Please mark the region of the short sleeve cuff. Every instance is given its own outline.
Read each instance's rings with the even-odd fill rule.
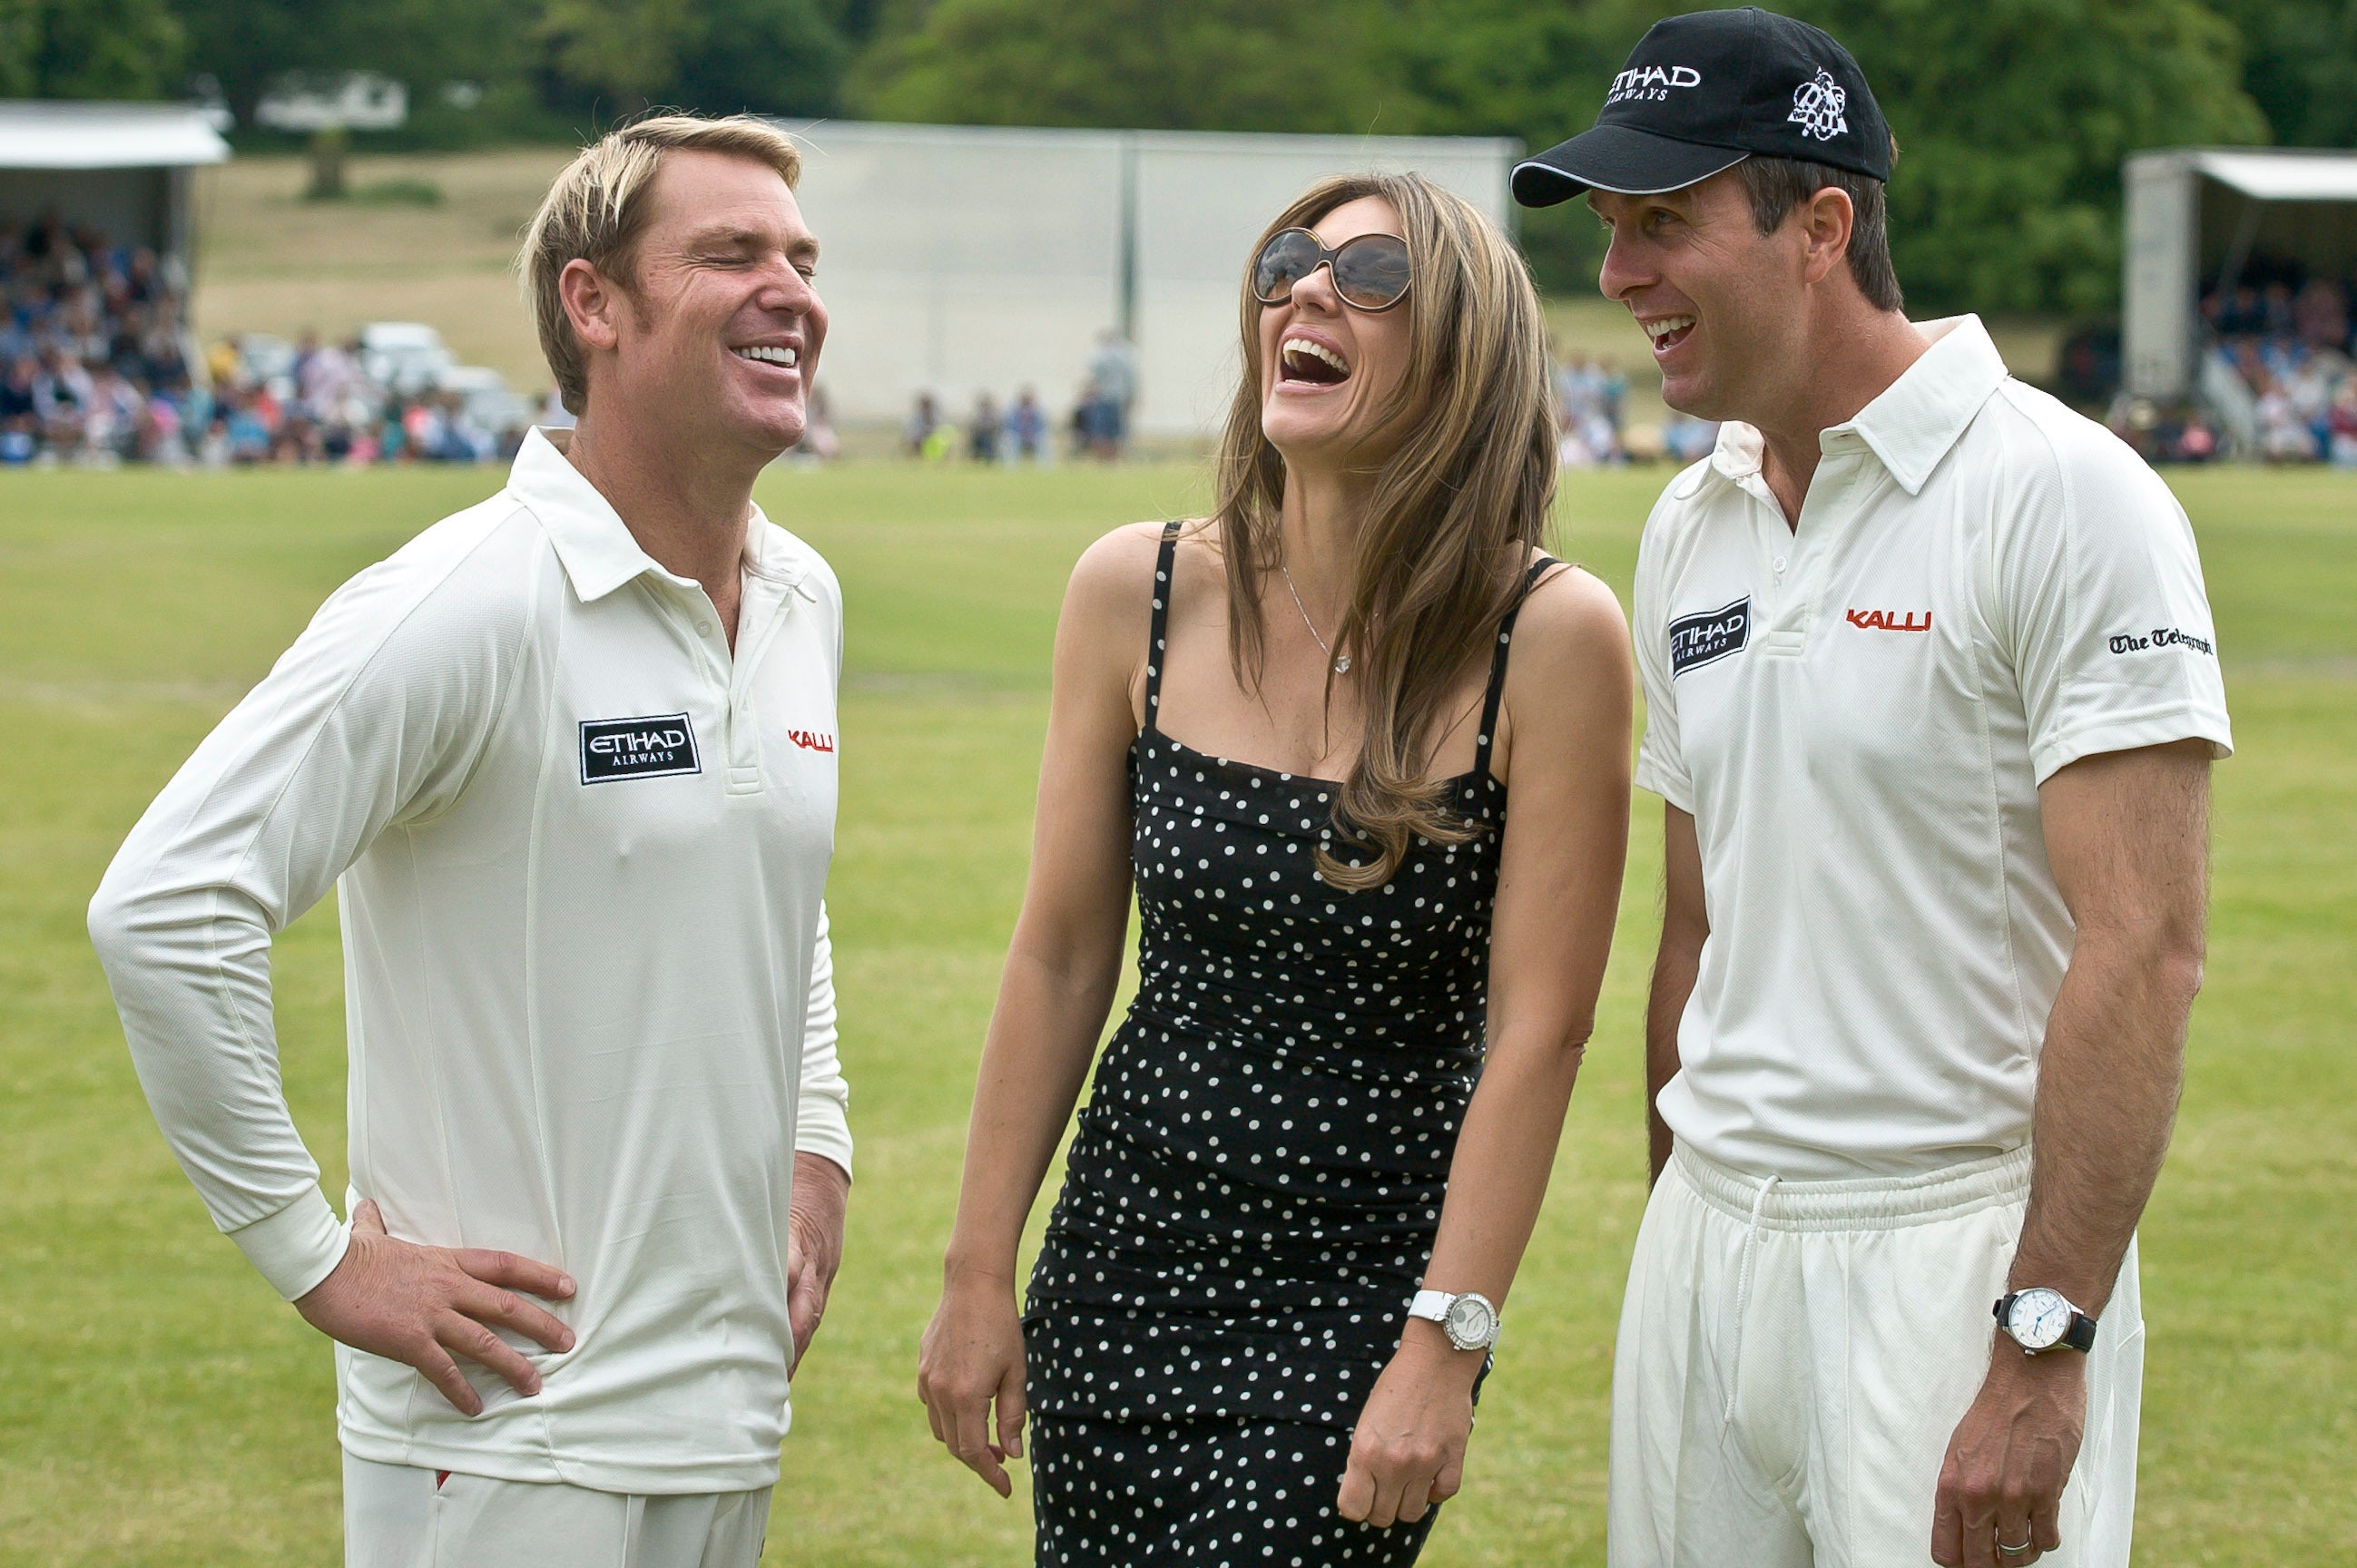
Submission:
[[[819,1155],[839,1165],[848,1176],[853,1170],[853,1143],[843,1110],[832,1101],[803,1101],[796,1128],[795,1153]]]
[[[2197,738],[2208,741],[2216,759],[2233,755],[2231,728],[2224,711],[2204,704],[2180,704],[2135,714],[2110,716],[2075,725],[2041,738],[2032,750],[2032,761],[2036,782],[2041,785],[2062,768],[2088,757],[2121,752]]]
[[[267,1218],[227,1232],[256,1269],[284,1298],[291,1302],[310,1292],[339,1265],[350,1245],[349,1230],[338,1219],[324,1195],[315,1186],[289,1205]]]
[[[1656,794],[1676,809],[1693,815],[1693,797],[1690,780],[1641,751],[1633,779],[1636,787]]]

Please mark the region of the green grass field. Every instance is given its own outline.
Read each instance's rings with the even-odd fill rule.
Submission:
[[[111,851],[157,787],[342,578],[498,482],[479,472],[0,475],[0,1564],[322,1564],[340,1560],[329,1355],[211,1229],[145,1114],[81,919]],[[860,467],[774,473],[761,499],[835,563],[850,601],[839,849],[832,891],[860,1167],[844,1276],[800,1386],[769,1560],[821,1565],[1028,1563],[1028,1509],[1000,1503],[937,1450],[913,1397],[915,1340],[933,1302],[974,1062],[1024,867],[1054,607],[1071,560],[1111,522],[1182,510],[1200,496],[1193,470],[1149,467],[1028,473]],[[2357,483],[2336,474],[2233,470],[2179,477],[2211,575],[2241,754],[2218,770],[2214,932],[2180,1133],[2143,1232],[2150,1342],[2139,1559],[2153,1564],[2342,1565],[2357,1554]],[[1658,803],[1641,796],[1627,899],[1598,1032],[1473,1447],[1467,1494],[1445,1517],[1426,1561],[1439,1566],[1599,1564],[1610,1332],[1642,1191],[1640,1005],[1655,920]],[[335,914],[322,906],[280,940],[275,969],[286,1084],[333,1192],[342,1182],[341,1008]],[[1566,489],[1559,544],[1624,593],[1657,472],[1582,478]]]

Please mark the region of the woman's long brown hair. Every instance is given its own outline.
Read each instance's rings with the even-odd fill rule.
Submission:
[[[1383,459],[1358,536],[1349,607],[1332,642],[1360,671],[1366,729],[1361,751],[1333,804],[1339,842],[1354,839],[1374,851],[1346,863],[1322,848],[1317,865],[1327,882],[1351,891],[1383,886],[1396,872],[1413,836],[1448,844],[1469,841],[1480,829],[1448,808],[1445,781],[1426,779],[1459,672],[1491,650],[1497,624],[1519,597],[1531,552],[1542,542],[1555,488],[1556,456],[1544,321],[1524,263],[1502,235],[1468,202],[1417,175],[1369,173],[1327,178],[1305,193],[1271,223],[1251,254],[1281,229],[1309,226],[1348,201],[1377,196],[1398,213],[1411,259],[1409,364],[1368,439]],[[1260,589],[1280,564],[1284,460],[1262,432],[1260,311],[1246,276],[1242,306],[1243,376],[1219,446],[1215,527],[1226,564],[1231,660],[1241,687],[1258,691],[1265,650]]]

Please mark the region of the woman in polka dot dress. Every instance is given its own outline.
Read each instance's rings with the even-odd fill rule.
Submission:
[[[1244,375],[1222,449],[1221,506],[1207,524],[1125,527],[1092,546],[1075,570],[1062,614],[1029,884],[985,1049],[942,1300],[921,1349],[920,1385],[937,1436],[1005,1497],[1029,1422],[1039,1564],[1410,1563],[1463,1473],[1476,1388],[1489,1363],[1481,1307],[1503,1302],[1541,1202],[1608,954],[1627,829],[1631,672],[1625,624],[1608,589],[1540,553],[1555,467],[1537,300],[1512,250],[1472,208],[1414,175],[1328,180],[1281,215],[1255,252],[1244,298]],[[1141,918],[1136,998],[1103,1055],[1020,1316],[1014,1294],[1017,1243],[1114,999],[1132,890]]]

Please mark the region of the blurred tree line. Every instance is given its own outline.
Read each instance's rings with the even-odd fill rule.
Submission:
[[[1292,5],[1231,0],[0,0],[0,96],[175,98],[210,82],[245,126],[259,98],[283,76],[372,69],[410,85],[413,121],[390,145],[441,146],[576,135],[651,106],[970,124],[1517,136],[1537,148],[1589,124],[1607,83],[1645,26],[1679,6],[1639,0],[1329,0]],[[1913,304],[1925,309],[2102,311],[2117,296],[2120,159],[2136,147],[2209,143],[2357,146],[2357,0],[1777,0],[1843,38],[1866,66],[1903,149],[1891,193],[1896,256]],[[1524,216],[1525,248],[1550,285],[1586,286],[1598,247],[1596,226],[1577,205]]]

